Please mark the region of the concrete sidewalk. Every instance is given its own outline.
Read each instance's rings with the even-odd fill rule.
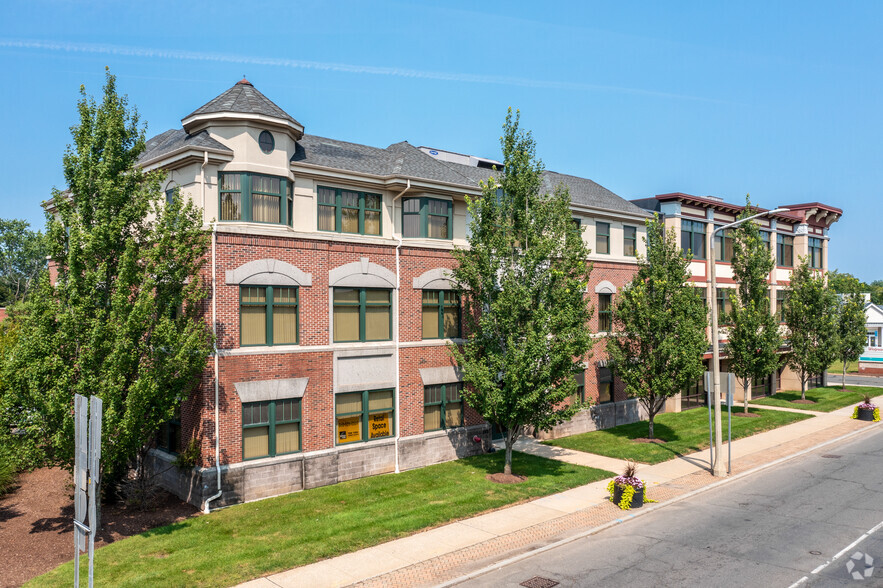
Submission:
[[[650,508],[656,508],[722,481],[709,474],[709,450],[654,465],[639,465],[638,475],[648,483],[648,497],[660,503],[637,511],[622,511],[608,500],[605,480],[460,521],[352,553],[251,581],[241,585],[253,588],[269,588],[307,586],[419,586],[443,583],[500,560],[576,534],[597,531],[636,516]],[[745,474],[777,461],[875,428],[874,424],[851,419],[852,406],[829,413],[811,413],[816,417],[732,442],[732,475]],[[517,451],[620,473],[625,461],[541,444],[532,439],[522,439],[515,445]],[[877,404],[883,403],[882,395],[875,400]],[[726,460],[727,449],[725,444],[723,452]]]

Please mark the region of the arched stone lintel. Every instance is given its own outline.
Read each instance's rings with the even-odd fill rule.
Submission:
[[[396,288],[397,281],[395,273],[381,265],[370,262],[367,257],[362,257],[359,262],[354,262],[340,266],[329,271],[329,287],[359,287]]]
[[[595,293],[602,294],[615,294],[617,291],[617,287],[610,282],[605,280],[598,284],[595,288]]]
[[[248,262],[233,270],[226,270],[225,275],[226,283],[232,285],[257,285],[280,286],[301,286],[308,287],[312,285],[312,277],[310,273],[306,273],[294,266],[286,262],[272,259],[262,259]]]
[[[453,290],[454,286],[450,270],[443,268],[436,268],[427,271],[413,279],[413,289]]]

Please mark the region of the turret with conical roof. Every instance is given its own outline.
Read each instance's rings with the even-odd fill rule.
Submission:
[[[192,133],[207,126],[212,122],[223,120],[250,120],[284,128],[292,132],[296,141],[303,137],[304,127],[299,122],[256,89],[247,79],[243,78],[232,87],[181,120],[185,131]]]

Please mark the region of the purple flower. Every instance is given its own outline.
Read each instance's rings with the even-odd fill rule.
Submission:
[[[638,477],[633,477],[617,476],[614,480],[615,483],[619,485],[628,485],[633,487],[636,489],[643,489],[643,483]]]
[[[877,406],[871,403],[867,403],[863,402],[858,405],[858,409],[862,409],[873,410],[877,408]]]

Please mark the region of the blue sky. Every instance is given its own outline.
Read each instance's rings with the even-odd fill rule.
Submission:
[[[0,187],[1,217],[23,218],[42,228],[41,201],[63,183],[61,161],[75,117],[80,83],[93,95],[100,94],[106,64],[148,124],[148,137],[180,125],[180,119],[234,84],[243,76],[315,134],[382,147],[403,141],[499,159],[499,137],[507,106],[521,109],[523,126],[534,131],[538,153],[548,169],[591,178],[628,200],[676,191],[743,202],[747,192],[762,207],[818,201],[844,209],[844,217],[831,228],[830,266],[868,280],[883,279],[883,258],[880,254],[883,114],[880,106],[883,2],[628,2],[286,2],[282,3],[162,2],[5,1],[0,24],[0,65],[4,91],[0,93],[0,159],[4,180]]]

